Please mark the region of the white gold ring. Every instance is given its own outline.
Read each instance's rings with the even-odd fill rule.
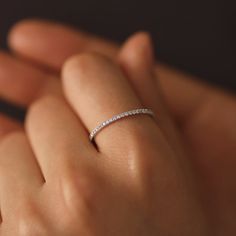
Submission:
[[[143,114],[148,115],[153,117],[155,116],[153,111],[150,109],[143,108],[141,109],[137,109],[124,112],[114,116],[111,118],[103,122],[94,129],[91,132],[89,136],[90,141],[94,141],[93,140],[98,133],[103,129],[109,125],[121,119],[131,116]]]

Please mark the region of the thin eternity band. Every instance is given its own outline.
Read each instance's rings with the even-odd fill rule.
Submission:
[[[149,115],[153,117],[155,116],[154,113],[151,109],[143,108],[141,109],[136,109],[124,112],[114,116],[111,118],[103,122],[94,129],[91,132],[89,136],[90,141],[94,141],[93,140],[98,133],[103,129],[113,123],[119,120],[127,117],[136,115],[140,115],[144,114],[145,115]]]

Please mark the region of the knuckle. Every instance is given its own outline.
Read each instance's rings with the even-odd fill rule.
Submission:
[[[107,64],[111,64],[112,63],[110,59],[103,55],[93,52],[91,53],[84,53],[77,55],[74,56],[68,59],[65,64],[62,71],[63,76],[63,82],[66,83],[68,79],[75,79],[75,78],[81,82],[82,81],[87,81],[87,80],[91,75],[94,68],[104,68],[104,65],[107,69]],[[83,79],[86,75],[86,79],[84,80]]]
[[[130,138],[127,144],[126,153],[128,162],[127,165],[129,169],[130,177],[136,182],[144,183],[142,182],[146,179],[149,179],[155,172],[154,168],[158,165],[164,165],[167,158],[163,156],[162,151],[164,147],[168,149],[168,145],[163,137],[160,134],[158,138],[159,141],[157,145],[156,141],[156,137],[149,130],[135,128],[129,132]],[[168,160],[169,162],[169,157]]]
[[[41,98],[39,99],[32,104],[29,109],[28,116],[30,116],[36,114],[36,115],[41,112],[41,111],[46,109],[50,109],[55,106],[59,102],[59,98],[52,95],[48,95]]]
[[[93,235],[96,230],[96,224],[101,206],[102,202],[104,202],[101,192],[104,187],[104,183],[102,177],[93,168],[93,166],[84,166],[80,169],[71,167],[72,168],[66,168],[62,177],[60,186],[62,204],[63,218],[61,227],[65,229],[72,229],[73,232],[78,232],[78,235]]]
[[[80,72],[82,70],[86,70],[88,62],[86,61],[90,58],[90,54],[86,53],[84,53],[82,54],[73,56],[67,60],[63,68],[63,74],[67,75],[68,73],[70,74],[75,72],[76,70],[76,73]]]
[[[96,187],[97,183],[97,181],[93,175],[91,171],[81,171],[81,172],[74,174],[70,174],[70,177],[64,178],[63,189],[63,196],[66,208],[68,209],[70,215],[84,219],[85,219],[95,212],[97,203],[98,201],[98,188]]]
[[[105,56],[95,52],[91,52],[87,53],[82,53],[78,55],[73,56],[67,60],[66,64],[65,62],[64,70],[69,70],[75,68],[86,69],[91,68],[91,64],[92,66],[95,64],[99,62],[109,62],[110,60]]]
[[[28,129],[32,124],[37,123],[37,124],[44,123],[43,121],[47,122],[47,117],[44,115],[48,113],[48,112],[56,110],[61,109],[62,104],[64,104],[62,100],[58,96],[48,95],[40,99],[39,99],[36,101],[31,105],[27,114],[26,121],[26,125]]]
[[[38,236],[45,236],[48,234],[45,232],[45,228],[37,221],[30,219],[22,219],[22,220],[18,222],[18,235],[21,236],[33,236],[31,235]]]
[[[38,236],[46,236],[48,231],[46,225],[43,220],[40,213],[35,204],[27,200],[27,202],[23,203],[22,201],[19,208],[18,206],[17,215],[17,221],[16,219],[18,235],[21,236],[33,236],[31,235]]]

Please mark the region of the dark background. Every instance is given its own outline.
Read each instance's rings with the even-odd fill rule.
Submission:
[[[65,22],[76,26],[83,29],[117,41],[122,41],[128,36],[134,32],[140,30],[146,30],[152,33],[156,47],[156,52],[157,56],[160,60],[199,76],[203,79],[236,92],[236,33],[235,29],[236,25],[236,0],[230,0],[225,1],[215,0],[198,0],[194,1],[188,0],[152,0],[148,1],[130,0],[125,1],[103,0],[65,0],[67,1],[53,0],[49,1],[43,0],[18,0],[12,1],[8,0],[1,3],[0,12],[0,44],[6,48],[5,39],[7,32],[12,25],[21,19],[33,17],[34,18],[46,18]]]

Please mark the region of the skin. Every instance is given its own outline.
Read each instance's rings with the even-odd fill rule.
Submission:
[[[88,140],[88,131],[92,129],[105,119],[123,111],[148,105],[137,95],[118,66],[108,58],[95,54],[81,54],[70,59],[66,63],[63,70],[63,88],[67,101],[71,107],[62,99],[50,96],[39,100],[30,107],[26,122],[26,132],[13,133],[2,141],[0,152],[1,159],[0,164],[0,195],[2,210],[2,235],[9,235],[102,235],[185,235],[207,235],[208,231],[204,214],[197,196],[192,188],[194,181],[182,165],[182,161],[187,158],[175,152],[181,148],[167,137],[175,134],[170,132],[168,124],[162,122],[166,116],[161,106],[152,107],[158,111],[160,122],[156,122],[148,116],[140,116],[120,121],[105,129],[96,138],[96,147]],[[152,75],[152,66],[143,70],[150,81],[154,81]]]
[[[235,235],[235,188],[234,177],[236,132],[234,128],[236,120],[236,106],[235,97],[217,89],[188,80],[188,76],[172,70],[162,65],[151,69],[150,43],[148,37],[142,34],[130,39],[120,52],[117,59],[117,51],[114,46],[99,39],[90,37],[59,25],[55,26],[49,23],[32,21],[19,24],[15,27],[10,35],[9,40],[11,47],[18,58],[12,58],[5,54],[1,55],[0,65],[5,64],[1,70],[0,83],[1,95],[9,100],[27,107],[32,101],[46,93],[51,93],[59,97],[61,96],[60,85],[56,79],[59,69],[67,57],[81,51],[93,51],[98,48],[105,54],[117,60],[123,71],[142,103],[153,108],[161,119],[161,123],[158,128],[174,151],[176,158],[181,165],[181,174],[193,172],[196,178],[190,177],[192,185],[195,189],[190,190],[185,178],[177,178],[176,183],[184,186],[186,199],[191,199],[190,203],[184,205],[194,207],[192,211],[199,219],[188,224],[193,227],[194,222],[200,222],[196,230],[202,230],[200,235],[204,235],[206,229],[204,225],[205,219],[212,235]],[[162,219],[153,216],[155,222],[161,222],[162,235],[185,235],[184,229],[176,229],[172,232],[168,232],[170,227],[165,228],[166,224],[175,225],[175,216],[171,221],[167,211],[166,216]],[[180,200],[173,203],[173,199],[169,201],[182,210],[176,212],[185,215],[182,219],[190,218],[190,213],[183,211],[184,207]],[[114,172],[114,168],[122,164],[116,163],[120,158],[108,158],[111,163],[106,165]],[[99,150],[103,153],[106,149],[106,143],[109,139],[113,144],[112,137],[101,139],[105,144],[100,146]],[[114,147],[104,155],[113,156],[118,155],[119,151]],[[179,144],[179,135],[174,127],[176,123],[183,139],[184,148]],[[160,162],[152,173],[159,179],[163,178],[159,171]],[[136,140],[129,145],[134,144],[132,151],[139,148],[137,137],[132,136],[130,140]],[[10,89],[10,79],[14,80],[13,70],[17,76],[18,81],[14,81],[14,90]],[[9,141],[8,147],[4,151],[2,156],[6,156],[6,152],[13,149],[11,144],[16,142]],[[199,201],[203,206],[203,215],[196,213],[195,207],[200,211]],[[161,86],[161,92],[156,81],[156,68],[158,68],[159,82]],[[80,112],[87,107],[86,103],[76,112],[81,119]],[[27,81],[34,88],[30,91],[26,86],[22,86]],[[148,164],[142,163],[135,169],[145,169]],[[149,175],[141,174],[141,178],[149,179]],[[193,200],[198,194],[195,194],[196,189],[200,196],[200,199]],[[157,196],[161,195],[168,196],[165,192],[161,191]],[[168,156],[165,152],[154,156]],[[36,115],[45,114],[43,109]],[[97,61],[104,60],[93,55]],[[188,162],[194,167],[193,171],[189,167]],[[168,170],[163,176],[168,179]],[[90,124],[85,124],[86,128],[90,130]],[[177,165],[172,169],[178,173]],[[110,127],[106,132],[114,132]],[[171,195],[175,188],[170,187]],[[170,110],[170,117],[165,110]],[[88,120],[87,111],[86,118],[82,123]],[[187,158],[183,153],[188,152]],[[49,103],[56,103],[55,99]],[[141,215],[145,215],[142,208]],[[55,42],[55,37],[60,39]],[[27,65],[29,60],[32,65]],[[10,122],[6,127],[11,127]],[[172,166],[169,162],[166,166]],[[136,171],[140,173],[148,171]],[[155,75],[150,77],[150,73]],[[71,100],[81,100],[76,98]],[[150,196],[144,200],[149,200]],[[180,187],[177,192],[179,194]]]

